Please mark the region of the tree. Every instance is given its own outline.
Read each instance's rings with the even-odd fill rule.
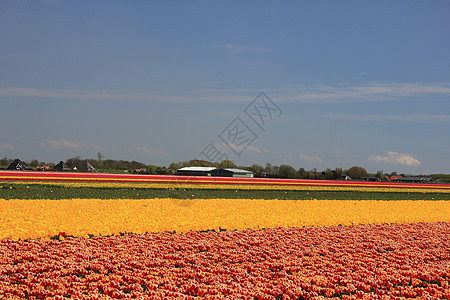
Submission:
[[[101,160],[101,162],[102,168],[107,169],[126,169],[126,166],[125,168],[121,168],[121,161],[114,160],[110,159],[105,159],[107,160]]]
[[[280,165],[279,170],[279,176],[282,178],[288,178],[293,179],[297,177],[297,173],[293,167],[288,165]]]
[[[262,177],[264,172],[264,168],[261,166],[257,164],[253,164],[250,168],[250,169],[254,174],[255,177]]]
[[[366,170],[362,167],[356,166],[354,166],[347,170],[346,169],[346,174],[352,178],[356,178],[355,179],[367,176],[368,174]]]
[[[102,161],[104,157],[101,152],[99,152],[97,153],[98,161],[98,166],[99,168],[103,168],[103,164]]]
[[[148,173],[151,174],[156,174],[156,171],[157,167],[153,165],[147,165],[146,168]]]
[[[207,161],[203,160],[199,160],[195,159],[196,160],[190,160],[189,163],[190,166],[203,167],[213,167],[215,166],[214,163]]]
[[[79,156],[75,156],[77,157],[73,157],[66,160],[66,164],[69,168],[73,169],[75,167],[79,169],[81,168],[81,163],[82,161]]]
[[[307,177],[307,173],[305,169],[304,168],[300,168],[297,172],[297,177],[301,179],[306,179]]]
[[[335,171],[330,169],[330,168],[327,168],[326,170],[322,172],[322,175],[323,179],[328,180],[332,180],[336,178],[334,178],[335,176],[335,172],[332,171]]]
[[[140,162],[135,161],[131,161],[130,164],[130,169],[134,169],[132,170],[144,168],[146,167],[146,165]],[[166,168],[165,166],[164,168]]]
[[[219,168],[236,168],[238,167],[234,164],[235,163],[229,160],[223,160],[223,161],[219,163]]]
[[[172,174],[176,172],[180,167],[180,164],[178,163],[171,163],[168,168],[169,173],[173,173]]]
[[[39,165],[39,164],[38,160],[35,159],[31,160],[31,161],[29,165],[31,167],[38,167]]]
[[[376,178],[382,179],[384,176],[382,172],[383,171],[377,171],[377,173],[375,175]]]
[[[272,169],[272,174],[279,174],[279,168],[281,167],[277,166],[273,166]]]
[[[335,168],[336,178],[334,179],[341,179],[341,178],[343,174],[344,173],[342,168]]]
[[[157,166],[155,172],[160,175],[164,175],[167,174],[167,169],[164,165],[163,167],[158,166],[158,168]]]
[[[273,171],[273,168],[271,164],[272,163],[267,163],[265,168],[264,170],[267,174],[271,174],[275,171]]]
[[[128,169],[127,164],[127,162],[122,160],[121,160],[117,162],[117,168],[122,170],[126,170]]]
[[[0,165],[3,166],[8,166],[12,161],[6,157],[2,157],[4,158],[0,160]]]

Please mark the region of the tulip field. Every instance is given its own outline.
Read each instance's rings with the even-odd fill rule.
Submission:
[[[293,180],[249,178],[198,177],[48,172],[18,172],[0,171],[0,299],[313,299],[450,299],[450,185],[436,184],[409,184],[374,182]]]

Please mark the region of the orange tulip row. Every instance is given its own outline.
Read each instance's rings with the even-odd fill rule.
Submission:
[[[219,232],[166,233],[87,238],[68,238],[63,241],[48,241],[34,240],[24,241],[0,240],[0,294],[7,299],[63,299],[70,297],[80,299],[249,299],[401,299],[405,298],[428,299],[450,299],[450,238],[450,222],[396,225],[370,225],[343,227],[285,228]]]

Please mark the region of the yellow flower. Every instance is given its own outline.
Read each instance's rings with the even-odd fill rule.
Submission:
[[[137,233],[174,231],[183,232],[224,228],[229,230],[253,228],[320,226],[331,226],[359,224],[402,223],[450,221],[450,201],[418,201],[403,200],[397,201],[359,200],[275,200],[233,199],[124,199],[111,200],[91,199],[35,200],[0,200],[0,239],[9,238],[14,239],[49,238],[63,232],[68,236],[108,235],[129,232]]]
[[[333,185],[326,183],[317,182],[313,184],[310,183],[306,184],[298,183],[291,185],[261,184],[257,185],[251,184],[222,184],[219,182],[205,184],[189,183],[175,183],[171,182],[167,183],[151,182],[137,182],[133,179],[126,182],[117,182],[94,180],[90,181],[77,181],[73,182],[59,181],[35,181],[29,182],[17,181],[11,182],[15,184],[34,184],[57,185],[65,187],[94,188],[124,188],[131,189],[140,188],[173,190],[178,189],[210,189],[233,190],[268,190],[291,191],[349,191],[372,192],[391,192],[414,193],[450,193],[450,186],[446,185],[435,185],[431,186],[409,185],[402,186],[396,185],[364,185],[360,183],[354,186],[348,185]]]

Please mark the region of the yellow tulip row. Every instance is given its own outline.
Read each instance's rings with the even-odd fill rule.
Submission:
[[[341,200],[273,200],[231,199],[126,199],[112,200],[90,199],[36,200],[0,200],[0,239],[47,239],[55,235],[66,236],[111,235],[128,232],[137,233],[173,231],[182,232],[204,230],[217,230],[221,229],[234,230],[282,227],[329,226],[360,224],[435,222],[441,221],[450,222],[450,201],[381,201],[371,200],[363,201]]]
[[[450,188],[413,187],[409,188],[390,186],[354,186],[306,185],[272,185],[268,184],[260,185],[236,184],[202,184],[184,183],[180,182],[176,183],[153,183],[131,182],[118,182],[96,181],[77,181],[73,182],[67,181],[11,181],[10,183],[21,185],[30,185],[35,184],[70,187],[91,188],[134,188],[169,189],[192,189],[247,190],[266,190],[303,191],[307,190],[318,191],[350,191],[373,192],[391,192],[414,193],[450,193]]]

